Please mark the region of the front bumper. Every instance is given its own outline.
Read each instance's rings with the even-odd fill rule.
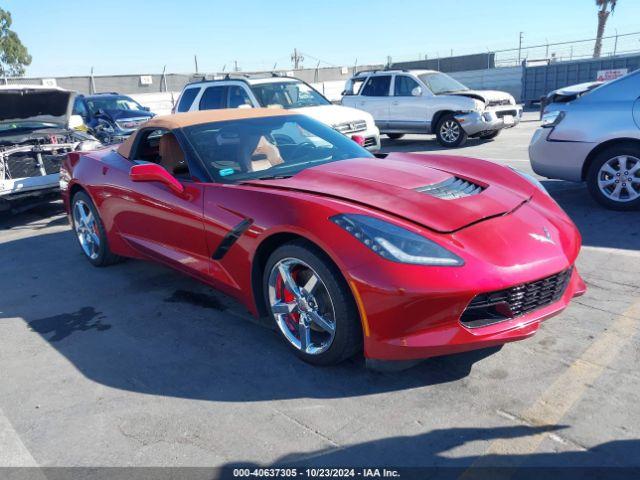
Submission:
[[[580,235],[572,223],[544,193],[535,193],[533,200],[509,214],[474,224],[446,237],[463,249],[464,267],[426,267],[396,263],[374,258],[365,264],[350,268],[348,279],[359,309],[363,325],[365,354],[368,359],[383,360],[414,360],[494,346],[527,338],[536,332],[541,322],[561,312],[573,297],[584,294],[586,286],[574,266],[580,249]],[[492,293],[541,280],[574,267],[563,293],[549,303],[545,303],[526,313],[483,326],[471,328],[462,323],[461,318],[473,299],[480,294]],[[539,240],[547,232],[548,240]]]
[[[351,133],[345,134],[349,137],[358,136],[364,138],[364,148],[370,151],[374,152],[380,150],[381,146],[380,135],[379,129],[376,126],[367,128],[367,130],[361,131],[355,133]]]
[[[583,181],[582,172],[585,160],[596,144],[585,142],[574,142],[558,141],[548,140],[554,130],[548,128],[538,128],[534,133],[529,146],[529,156],[532,168],[537,174],[549,178],[579,182]]]
[[[5,180],[0,182],[0,211],[5,211],[9,210],[18,211],[38,204],[43,202],[47,202],[60,197],[59,180],[59,173],[44,176]]]
[[[469,136],[477,135],[486,132],[490,132],[507,128],[512,128],[518,125],[522,117],[522,106],[516,105],[506,110],[486,110],[483,112],[472,112],[454,115],[455,117]]]

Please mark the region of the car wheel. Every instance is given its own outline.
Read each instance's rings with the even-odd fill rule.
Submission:
[[[263,288],[266,304],[281,336],[300,358],[315,365],[329,365],[338,363],[352,356],[361,349],[362,339],[362,330],[356,306],[348,286],[337,267],[320,251],[303,242],[292,242],[277,248],[268,259],[263,277]]]
[[[496,130],[486,134],[482,134],[478,137],[484,140],[490,140],[496,138],[501,132],[501,130]]]
[[[105,230],[96,208],[89,196],[83,192],[78,192],[73,196],[71,209],[72,213],[72,225],[82,251],[90,262],[95,266],[105,266],[113,264],[123,260],[123,258],[112,253],[109,249]]]
[[[616,210],[632,210],[640,208],[640,152],[637,147],[629,145],[617,145],[600,152],[593,160],[587,174],[587,182],[590,193],[599,203],[608,208]]]
[[[461,146],[467,141],[467,135],[459,122],[455,118],[453,115],[449,114],[443,116],[438,122],[436,128],[436,137],[439,144],[448,148],[453,148]]]
[[[397,140],[402,138],[403,136],[404,138],[404,134],[398,133],[387,133],[386,136],[392,140]]]

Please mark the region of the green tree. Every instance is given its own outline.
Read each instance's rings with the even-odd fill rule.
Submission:
[[[0,76],[19,76],[24,75],[26,66],[30,64],[32,59],[26,48],[21,42],[17,34],[10,29],[12,22],[11,13],[0,8]]]
[[[594,58],[598,58],[601,56],[602,48],[602,39],[604,35],[607,20],[609,16],[615,9],[617,0],[596,0],[596,5],[598,8],[598,19],[597,36],[593,56]]]

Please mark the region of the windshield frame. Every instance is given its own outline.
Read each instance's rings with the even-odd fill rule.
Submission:
[[[245,183],[250,183],[273,178],[287,178],[295,175],[311,167],[354,158],[376,158],[373,154],[353,141],[353,140],[323,123],[302,114],[293,113],[286,115],[268,116],[243,119],[218,121],[203,123],[181,128],[180,131],[193,157],[204,170],[213,183],[238,185]],[[315,132],[310,133],[320,132],[324,131],[330,138],[334,139],[335,144],[323,137],[318,137],[326,142],[339,147],[341,143],[345,146],[345,151],[352,150],[354,154],[346,158],[339,158],[327,160],[312,160],[300,162],[291,162],[285,167],[286,162],[280,166],[271,167],[267,169],[251,172],[240,172],[233,177],[220,175],[219,172],[225,169],[220,169],[208,164],[206,159],[202,157],[199,150],[194,143],[192,136],[195,131],[202,128],[221,127],[239,122],[246,122],[277,119],[284,124],[288,122],[294,122],[306,130],[306,126],[312,127]]]
[[[435,95],[442,95],[444,94],[470,90],[469,88],[460,82],[443,72],[434,71],[432,72],[427,72],[416,75],[424,85]],[[429,80],[429,77],[435,77],[442,78],[446,79],[450,83],[452,87],[461,87],[459,88],[443,89],[437,90],[433,88]]]
[[[309,84],[299,79],[283,79],[278,81],[272,81],[249,84],[252,93],[259,105],[264,108],[268,107],[270,105],[278,105],[286,110],[300,108],[304,108],[331,105],[333,104],[322,94]],[[267,87],[273,86],[278,85],[284,87],[288,85],[302,85],[308,88],[314,96],[321,100],[321,101],[312,105],[311,104],[305,105],[303,104],[299,105],[291,104],[285,105],[279,104],[269,104],[265,105],[262,101],[262,95],[256,90]]]

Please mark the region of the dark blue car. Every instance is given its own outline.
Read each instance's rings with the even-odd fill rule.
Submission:
[[[122,141],[138,128],[138,126],[154,116],[147,107],[141,105],[130,97],[112,92],[110,93],[100,93],[86,96],[78,95],[75,100],[73,114],[82,116],[90,132],[104,144],[118,143]]]

